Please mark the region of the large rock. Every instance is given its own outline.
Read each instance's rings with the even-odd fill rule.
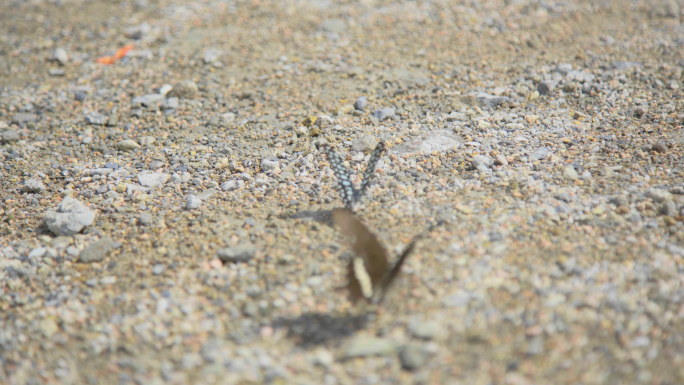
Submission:
[[[392,148],[388,153],[398,156],[408,155],[429,154],[435,151],[442,153],[450,149],[461,145],[461,140],[449,131],[445,130],[439,130],[422,134],[410,141]]]
[[[167,97],[192,98],[196,96],[198,92],[198,88],[196,84],[191,80],[187,80],[178,83],[174,85],[171,91],[166,95]]]
[[[81,202],[71,197],[65,197],[61,203],[57,210],[49,210],[44,217],[44,222],[48,229],[56,235],[61,236],[70,236],[79,233],[84,227],[92,225],[96,214]]]

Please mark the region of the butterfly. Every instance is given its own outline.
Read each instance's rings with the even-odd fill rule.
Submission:
[[[348,169],[344,166],[342,158],[335,152],[331,146],[327,145],[323,146],[323,151],[326,155],[331,165],[331,167],[338,181],[337,185],[337,189],[343,201],[344,207],[353,212],[357,211],[360,205],[362,197],[369,185],[375,173],[375,169],[378,162],[387,149],[386,144],[381,140],[372,153],[365,171],[364,172],[360,189],[355,189],[351,181],[351,177]]]
[[[412,252],[416,243],[427,231],[431,231],[434,227],[433,225],[426,231],[413,238],[413,239],[400,255],[394,265],[390,267],[386,250],[381,246],[377,239],[358,218],[346,209],[335,209],[332,214],[334,223],[344,235],[354,238],[352,248],[355,255],[349,263],[347,274],[348,282],[347,287],[352,301],[356,302],[362,298],[375,305],[382,301],[387,291],[400,271],[406,259]]]

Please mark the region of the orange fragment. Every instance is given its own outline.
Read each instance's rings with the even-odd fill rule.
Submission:
[[[118,60],[126,56],[126,55],[130,50],[134,48],[134,45],[130,44],[127,45],[117,50],[115,54],[112,56],[104,56],[97,59],[97,63],[110,65],[115,63]]]

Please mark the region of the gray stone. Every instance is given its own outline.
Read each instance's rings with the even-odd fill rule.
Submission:
[[[539,83],[537,87],[537,91],[538,91],[540,95],[544,96],[547,95],[554,90],[556,86],[556,82],[546,80]]]
[[[62,65],[66,65],[69,59],[69,57],[65,49],[61,47],[57,47],[59,48],[56,48],[52,55],[51,60],[57,62]]]
[[[435,151],[439,153],[443,153],[455,147],[461,146],[462,142],[460,138],[454,135],[451,131],[445,130],[438,130],[422,134],[410,141],[394,147],[388,153],[398,156],[408,155],[431,154]]]
[[[142,186],[147,187],[153,189],[165,185],[169,178],[169,174],[165,173],[147,172],[140,172],[137,176],[139,182]]]
[[[117,142],[114,146],[117,150],[124,151],[128,151],[141,148],[140,144],[135,141],[131,139],[128,139]]]
[[[488,169],[492,166],[492,161],[491,157],[483,155],[477,155],[473,157],[472,163],[473,167],[481,171],[483,171],[480,169]]]
[[[98,125],[104,125],[108,122],[108,118],[107,116],[95,111],[89,113],[84,116],[84,120],[87,124]]]
[[[158,106],[166,99],[164,95],[158,94],[146,94],[146,95],[135,97],[131,102],[132,108],[136,108],[141,106],[148,107],[154,106]]]
[[[216,48],[210,48],[205,51],[203,56],[203,60],[205,64],[211,64],[219,60],[219,59],[222,55],[222,51]]]
[[[551,155],[551,151],[547,148],[545,147],[541,147],[536,150],[530,155],[530,159],[534,161],[542,160],[546,158],[550,155]]]
[[[39,247],[34,249],[29,252],[28,257],[30,259],[39,259],[43,257],[47,252],[47,249],[44,247]]]
[[[415,337],[427,340],[440,339],[444,339],[445,335],[445,331],[439,324],[435,322],[428,321],[426,322],[418,322],[410,325],[409,330]]]
[[[198,92],[198,88],[196,84],[191,80],[185,80],[174,85],[172,90],[167,94],[167,97],[192,98],[196,96]]]
[[[44,223],[50,231],[57,235],[70,236],[79,233],[84,227],[89,226],[94,222],[95,215],[91,210],[78,200],[67,196],[62,201],[57,210],[49,210],[44,217]]]
[[[195,195],[189,195],[186,199],[186,209],[191,210],[199,208],[202,204],[202,200],[197,196]]]
[[[494,159],[496,164],[504,166],[506,166],[509,164],[507,158],[502,154],[497,154]]]
[[[205,201],[211,198],[218,193],[215,189],[211,188],[209,188],[199,194],[199,198],[203,201]]]
[[[667,152],[668,148],[665,142],[661,141],[657,141],[652,147],[652,150],[656,152],[663,153]]]
[[[376,110],[372,115],[380,121],[382,121],[391,117],[395,115],[395,109],[390,107],[386,108],[384,108]]]
[[[18,113],[14,115],[12,119],[12,123],[22,126],[26,125],[28,123],[33,123],[37,121],[37,117],[35,114],[25,113]]]
[[[177,109],[179,106],[179,98],[177,97],[168,97],[170,98],[163,100],[160,107],[163,109]]]
[[[661,203],[670,200],[672,200],[672,194],[665,190],[657,188],[649,188],[649,189],[645,191],[644,195],[648,198],[652,199],[654,202]]]
[[[64,69],[58,68],[51,68],[49,69],[48,70],[48,74],[51,76],[58,77],[65,76],[66,72]]]
[[[155,264],[152,270],[152,273],[155,275],[160,275],[164,272],[166,268],[165,265],[161,264]]]
[[[336,18],[331,19],[324,19],[321,25],[321,29],[326,32],[337,33],[344,32],[347,28],[347,24],[344,20]]]
[[[346,350],[345,354],[345,358],[365,357],[375,355],[388,355],[394,353],[396,349],[394,344],[387,340],[377,338],[361,337],[356,337],[351,343]]]
[[[504,96],[498,96],[492,95],[484,92],[480,92],[476,94],[476,96],[478,101],[482,106],[495,107],[499,106],[502,103],[509,100],[509,98]]]
[[[661,209],[662,214],[665,215],[669,216],[673,216],[677,215],[677,210],[676,203],[672,200],[666,200]]]
[[[399,356],[402,366],[405,370],[414,371],[419,369],[423,366],[426,361],[427,357],[427,353],[423,349],[418,346],[412,345],[407,345],[399,352]]]
[[[362,97],[357,98],[355,102],[354,103],[354,108],[357,110],[364,110],[367,106],[368,102],[366,97],[364,96],[360,96]]]
[[[220,188],[226,191],[231,191],[235,190],[244,186],[244,181],[240,180],[231,180],[225,182],[221,184]]]
[[[457,112],[451,112],[450,114],[446,116],[446,118],[447,122],[462,121],[467,121],[467,115],[463,113]]]
[[[79,261],[84,263],[88,263],[97,262],[104,260],[108,254],[114,247],[114,241],[109,237],[104,237],[98,241],[91,244],[81,251],[79,257]]]
[[[152,224],[153,222],[153,218],[151,214],[149,213],[144,212],[140,214],[139,219],[139,223],[144,226],[148,226]]]
[[[268,157],[261,160],[261,170],[265,172],[272,171],[279,169],[279,162],[277,158],[273,157]]]
[[[224,262],[246,262],[254,258],[256,254],[256,247],[252,245],[242,245],[228,248],[224,248],[217,251],[217,255],[220,260]]]
[[[41,193],[46,190],[46,188],[43,184],[41,179],[37,178],[33,178],[28,180],[27,180],[22,188],[22,192],[33,193]]]
[[[442,304],[447,307],[467,307],[472,298],[472,295],[466,292],[462,291],[457,293],[443,299]]]
[[[644,66],[641,62],[621,61],[614,61],[613,63],[613,67],[617,70],[627,70],[631,69],[635,67],[639,67],[640,68]]]
[[[570,166],[566,166],[564,169],[564,176],[568,179],[572,180],[576,180],[579,179],[579,176],[577,172],[574,167]]]
[[[2,139],[3,143],[11,143],[16,142],[20,140],[20,134],[18,131],[12,130],[7,130],[2,133]]]
[[[572,65],[569,63],[561,63],[556,66],[555,71],[560,73],[563,75],[565,75],[572,71]]]
[[[375,149],[378,143],[374,137],[370,135],[362,135],[362,136],[352,141],[351,151],[355,152],[359,152],[368,153]]]

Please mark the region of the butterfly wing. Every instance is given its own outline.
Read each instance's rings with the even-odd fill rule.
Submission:
[[[439,222],[430,226],[426,230],[415,236],[409,244],[403,251],[390,271],[387,272],[383,277],[381,282],[378,286],[374,293],[373,302],[377,303],[381,302],[385,294],[399,273],[405,261],[415,247],[416,243],[437,227],[443,225],[445,221],[439,221]]]
[[[345,207],[350,210],[353,208],[356,194],[352,183],[349,171],[344,165],[340,156],[335,152],[331,146],[325,145],[322,150],[326,155],[338,182],[336,187]]]
[[[340,209],[333,210],[333,219],[335,224],[341,231],[344,235],[355,238],[352,247],[355,255],[348,267],[349,290],[353,301],[363,298],[369,299],[373,296],[376,289],[383,279],[386,273],[388,266],[387,254],[374,235],[348,210]]]
[[[384,141],[380,141],[372,153],[370,159],[366,168],[364,172],[362,183],[358,195],[359,200],[363,195],[370,184],[375,174],[376,167],[378,162],[386,151],[388,149]]]

